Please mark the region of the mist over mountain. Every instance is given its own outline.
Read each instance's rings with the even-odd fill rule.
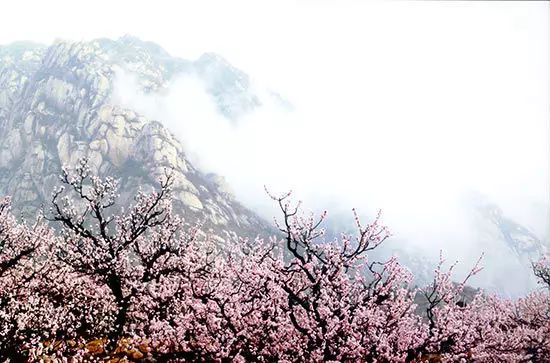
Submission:
[[[205,221],[205,228],[213,228],[221,235],[228,231],[254,236],[269,227],[262,219],[235,200],[221,177],[199,171],[188,159],[180,141],[158,121],[148,119],[132,110],[110,102],[116,70],[123,69],[138,76],[142,92],[151,92],[158,89],[177,72],[193,72],[200,76],[209,65],[212,59],[208,55],[195,63],[169,57],[160,47],[127,36],[115,41],[103,39],[90,42],[58,42],[50,46],[22,42],[0,47],[0,194],[13,196],[15,208],[27,216],[32,216],[40,206],[49,204],[54,187],[58,185],[58,178],[62,165],[74,166],[81,157],[88,157],[93,172],[102,176],[111,175],[121,179],[121,192],[126,198],[134,194],[138,188],[148,189],[156,185],[156,181],[167,169],[175,172],[175,201],[189,223]],[[245,88],[234,91],[235,83],[230,81],[217,83],[216,93],[211,93],[222,113],[228,117],[256,106],[258,100],[250,99]],[[214,70],[213,79],[218,80]]]
[[[460,259],[462,273],[484,252],[486,270],[474,280],[475,284],[507,294],[520,294],[534,287],[529,262],[548,252],[550,233],[547,202],[526,200],[523,207],[526,212],[512,215],[489,196],[476,192],[461,194],[458,182],[443,185],[452,176],[442,176],[452,165],[440,166],[441,174],[434,170],[435,163],[419,164],[420,171],[437,177],[433,185],[426,185],[424,179],[405,179],[415,170],[401,170],[408,149],[414,142],[402,136],[403,150],[388,150],[380,140],[392,133],[400,136],[415,126],[394,130],[401,124],[374,126],[372,139],[353,135],[353,122],[334,118],[331,124],[321,123],[324,106],[319,104],[319,114],[305,113],[282,95],[259,84],[244,71],[233,66],[219,54],[207,53],[192,61],[172,56],[159,45],[130,36],[114,40],[104,38],[83,42],[60,41],[50,45],[20,42],[0,47],[0,195],[12,195],[18,210],[29,216],[48,202],[62,165],[74,165],[80,157],[87,157],[98,174],[122,178],[122,195],[130,196],[140,187],[150,189],[166,167],[176,171],[175,197],[178,208],[190,222],[202,220],[221,237],[228,231],[249,235],[274,233],[269,220],[277,214],[262,189],[264,184],[279,191],[295,189],[297,198],[305,199],[306,207],[329,210],[329,239],[341,232],[354,230],[350,207],[358,207],[365,219],[371,219],[378,208],[383,208],[394,236],[381,254],[398,254],[420,279],[428,279],[441,248],[449,260]],[[393,163],[398,170],[378,174],[383,165]],[[365,169],[365,181],[358,180],[352,168]],[[353,160],[354,151],[368,155],[363,163]],[[350,135],[349,145],[345,142],[331,142],[342,135]],[[427,158],[438,151],[429,147],[420,154]],[[341,128],[345,133],[330,131]]]

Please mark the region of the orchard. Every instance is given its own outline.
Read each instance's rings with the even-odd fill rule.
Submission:
[[[370,252],[382,246],[390,234],[379,218],[365,225],[356,217],[356,235],[342,235],[338,240],[325,241],[322,226],[325,216],[304,215],[288,194],[281,196],[269,195],[282,211],[277,226],[281,235],[264,239],[235,238],[221,243],[198,225],[189,225],[172,211],[171,193],[172,177],[168,172],[155,192],[137,192],[131,206],[125,208],[117,203],[119,198],[116,179],[92,176],[85,159],[76,168],[63,170],[60,186],[52,195],[51,206],[31,223],[19,221],[11,214],[9,197],[0,200],[0,361],[12,362],[346,362],[550,362],[550,266],[544,258],[532,266],[541,283],[540,290],[514,301],[479,292],[472,301],[464,302],[463,291],[469,278],[480,271],[479,261],[462,281],[452,281],[453,265],[447,266],[442,258],[429,285],[419,288],[412,287],[413,275],[394,258],[384,261],[372,260]],[[419,295],[427,302],[420,313],[414,301]]]

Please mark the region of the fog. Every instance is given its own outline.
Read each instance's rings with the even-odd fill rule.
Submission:
[[[480,245],[474,213],[468,197],[478,192],[501,207],[505,215],[532,230],[541,239],[550,238],[550,144],[549,3],[379,3],[311,1],[262,3],[241,1],[231,3],[209,2],[203,5],[184,3],[177,9],[167,2],[155,2],[155,8],[137,2],[127,17],[129,3],[104,6],[94,5],[89,16],[76,22],[77,13],[50,16],[65,20],[39,32],[41,17],[20,32],[21,38],[49,41],[56,37],[86,39],[130,33],[159,43],[175,56],[193,59],[206,51],[217,52],[252,77],[254,88],[266,101],[263,106],[231,123],[221,115],[199,79],[177,76],[162,94],[142,95],[133,76],[119,71],[112,102],[123,104],[164,123],[182,140],[190,159],[204,170],[224,175],[240,201],[267,217],[276,214],[264,192],[264,184],[277,193],[290,189],[312,209],[329,209],[329,215],[350,215],[354,206],[367,218],[380,208],[396,239],[433,257],[441,250],[469,266],[483,250],[489,254],[488,276],[512,272],[502,254],[485,250],[492,245]],[[267,89],[278,92],[293,105],[293,110],[284,110],[268,100]],[[521,288],[524,278],[508,282]],[[3,31],[0,42],[7,41]]]
[[[199,79],[188,77],[177,77],[162,94],[143,95],[133,76],[119,72],[113,102],[135,109],[153,119],[160,120],[182,140],[192,162],[206,172],[212,171],[224,176],[240,201],[270,219],[277,212],[263,190],[264,183],[273,191],[282,192],[292,188],[296,197],[305,201],[305,205],[316,210],[329,209],[329,214],[352,222],[351,207],[357,207],[365,218],[371,217],[378,208],[383,209],[385,222],[391,227],[394,237],[423,250],[422,254],[435,257],[441,248],[451,259],[459,258],[464,262],[462,272],[483,252],[493,254],[478,244],[474,207],[469,198],[475,190],[503,208],[505,214],[532,229],[542,239],[548,228],[546,168],[547,163],[545,122],[514,122],[501,111],[488,118],[477,115],[466,106],[452,115],[443,112],[442,106],[423,101],[426,111],[406,100],[406,111],[389,108],[376,114],[364,104],[342,98],[341,93],[311,106],[299,105],[289,112],[270,103],[233,123],[221,115]],[[484,274],[492,274],[500,266],[491,266]]]

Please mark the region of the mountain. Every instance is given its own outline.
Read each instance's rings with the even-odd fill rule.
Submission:
[[[515,295],[524,293],[528,290],[536,288],[537,284],[532,272],[532,263],[544,256],[548,256],[550,252],[550,238],[541,230],[536,231],[531,227],[518,222],[506,214],[501,207],[487,197],[478,193],[475,193],[468,198],[468,203],[471,209],[472,225],[474,236],[478,251],[484,252],[483,265],[487,266],[481,275],[483,279],[483,285],[495,291],[506,292]],[[540,215],[546,215],[546,211],[533,207]],[[544,224],[548,226],[549,220]]]
[[[494,230],[493,232],[498,234],[503,246],[509,251],[520,258],[531,259],[536,259],[541,255],[547,252],[547,248],[542,239],[529,229],[506,216],[498,205],[489,201],[488,199],[484,198],[476,201],[474,205],[482,220],[489,221]]]
[[[28,42],[19,42],[0,47],[0,195],[13,195],[15,210],[31,217],[42,204],[48,205],[51,193],[56,186],[62,165],[74,165],[80,157],[88,157],[95,172],[102,176],[110,175],[120,178],[122,199],[128,199],[139,187],[151,188],[166,168],[174,170],[176,179],[175,192],[175,206],[189,222],[204,220],[207,228],[212,228],[220,237],[229,231],[251,236],[264,232],[273,233],[272,226],[236,200],[222,176],[204,173],[190,162],[185,146],[160,122],[149,119],[113,100],[115,77],[122,71],[135,77],[139,91],[146,93],[163,93],[175,78],[184,75],[200,79],[219,112],[229,122],[238,123],[239,119],[267,103],[275,102],[286,108],[292,108],[282,97],[272,92],[258,92],[247,74],[233,66],[219,55],[208,52],[194,61],[173,57],[158,45],[128,35],[116,40],[101,39],[85,42],[59,41],[49,46]],[[529,262],[548,252],[549,235],[544,239],[526,227],[506,216],[498,206],[481,196],[475,196],[468,202],[475,238],[471,255],[462,261],[466,265],[482,252],[486,253],[482,285],[506,292],[512,285],[522,290],[533,284]],[[431,279],[435,261],[406,241],[392,238],[379,254],[380,259],[395,253],[414,272],[420,285]],[[328,226],[328,236],[337,237],[336,231],[354,230],[349,228],[350,215],[335,218]]]
[[[74,165],[79,158],[87,156],[94,171],[103,176],[110,175],[120,178],[122,198],[128,198],[140,187],[151,188],[167,167],[175,172],[175,204],[189,222],[204,220],[206,228],[212,228],[220,234],[231,231],[251,236],[270,229],[269,224],[237,201],[219,176],[200,172],[187,158],[184,145],[162,124],[112,102],[114,77],[121,69],[137,77],[143,92],[154,92],[160,90],[177,74],[191,74],[205,81],[207,90],[222,114],[231,120],[249,112],[261,104],[261,99],[252,90],[248,76],[232,66],[220,56],[207,53],[194,62],[172,57],[156,44],[126,36],[117,40],[101,39],[85,42],[59,41],[50,46],[26,42],[19,42],[0,47],[0,194],[13,196],[15,209],[30,216],[43,204],[48,205],[52,190],[57,184],[62,165]]]

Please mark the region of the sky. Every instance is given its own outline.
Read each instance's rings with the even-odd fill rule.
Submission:
[[[223,122],[197,81],[175,80],[170,93],[162,98],[145,98],[131,90],[131,79],[119,84],[119,97],[150,117],[162,120],[177,134],[202,166],[225,176],[241,200],[268,213],[263,187],[264,183],[278,192],[291,188],[313,208],[328,208],[338,214],[354,206],[370,215],[380,207],[394,233],[438,252],[434,246],[478,252],[472,245],[468,212],[464,207],[464,196],[477,191],[499,204],[507,215],[531,228],[542,238],[550,234],[550,66],[550,2],[400,2],[328,1],[24,1],[3,3],[4,18],[0,24],[0,44],[25,39],[49,44],[56,39],[87,40],[99,37],[117,38],[127,33],[159,44],[173,55],[193,60],[205,52],[216,52],[251,76],[258,88],[275,90],[296,107],[291,114],[266,105],[239,122],[238,128]]]

